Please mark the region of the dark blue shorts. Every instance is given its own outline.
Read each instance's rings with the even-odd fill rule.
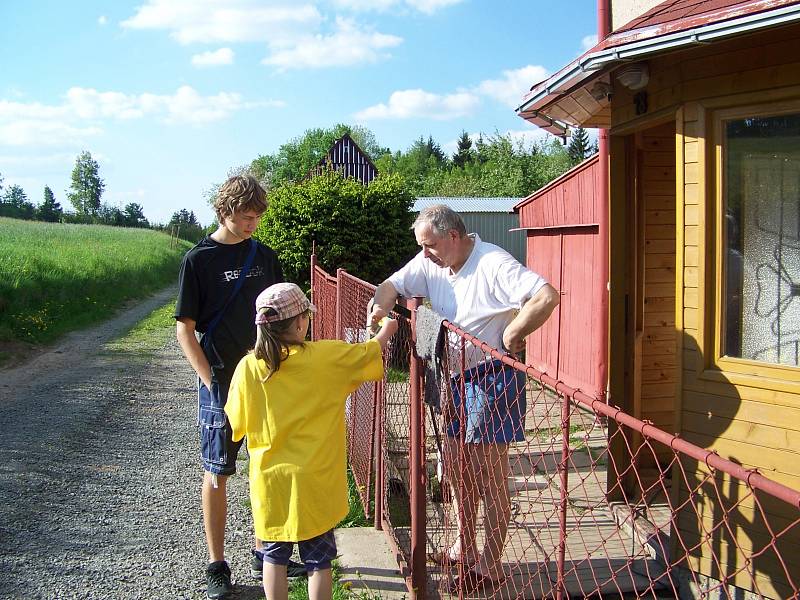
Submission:
[[[214,474],[223,475],[230,475],[236,473],[236,459],[243,440],[236,442],[232,441],[232,429],[224,412],[224,408],[228,392],[228,383],[221,384],[213,380],[211,391],[198,379],[198,423],[200,431],[201,455],[204,470]]]
[[[453,400],[453,413],[447,426],[447,435],[453,438],[460,437],[462,410],[466,419],[464,441],[468,443],[507,443],[525,440],[524,427],[527,402],[526,389],[526,375],[498,360],[484,362],[464,372],[464,402],[461,397],[461,374],[451,377],[450,382]]]
[[[331,569],[331,562],[337,555],[337,549],[333,529],[325,533],[310,539],[297,542],[300,558],[308,572]],[[288,565],[295,542],[287,542],[279,541],[275,542],[263,541],[263,549],[254,551],[267,563],[284,566]]]

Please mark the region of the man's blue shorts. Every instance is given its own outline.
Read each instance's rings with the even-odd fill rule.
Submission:
[[[466,418],[466,424],[464,441],[468,443],[507,443],[525,440],[524,427],[527,402],[525,374],[497,360],[483,362],[464,372],[464,394],[466,401],[462,401],[461,392],[461,374],[452,376],[450,382],[453,400],[453,413],[447,426],[447,436],[454,438],[459,437],[461,428],[462,409]]]
[[[201,455],[204,470],[211,473],[221,475],[233,475],[236,471],[236,459],[243,440],[236,442],[232,441],[232,429],[224,412],[224,408],[229,388],[228,383],[221,384],[213,380],[211,391],[198,379],[198,423],[200,431]]]
[[[310,539],[297,542],[300,558],[308,572],[323,570],[331,568],[331,562],[337,555],[337,549],[333,529],[325,533]],[[272,542],[264,541],[262,549],[256,550],[256,554],[262,557],[263,561],[272,564],[286,566],[289,562],[295,542]]]

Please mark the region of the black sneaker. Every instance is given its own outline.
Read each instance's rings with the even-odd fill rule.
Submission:
[[[250,570],[251,576],[259,580],[261,580],[263,576],[263,561],[260,555],[254,550],[252,550],[253,555],[251,561]],[[290,579],[294,579],[307,576],[307,571],[303,565],[294,561],[290,560],[287,566],[287,577]]]
[[[234,590],[231,582],[231,572],[228,565],[225,561],[217,561],[209,564],[206,571],[207,583],[207,597],[213,600],[224,599]]]

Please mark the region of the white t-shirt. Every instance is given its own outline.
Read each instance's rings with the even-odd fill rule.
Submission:
[[[481,241],[477,234],[469,234],[475,241],[473,249],[465,263],[457,273],[452,274],[449,267],[439,267],[420,252],[402,268],[388,278],[398,293],[407,298],[421,296],[430,299],[432,309],[449,321],[497,349],[502,348],[502,336],[505,329],[513,319],[518,309],[547,283],[542,277],[523,266],[507,252],[498,246]],[[486,359],[486,355],[468,344],[465,350],[468,369]],[[451,360],[460,355],[460,346],[454,346],[450,353]],[[450,335],[450,344],[460,344],[458,336]],[[460,371],[460,365],[451,365],[451,370]]]

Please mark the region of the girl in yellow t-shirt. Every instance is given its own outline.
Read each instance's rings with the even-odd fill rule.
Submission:
[[[351,344],[337,340],[305,341],[312,313],[316,310],[299,287],[290,283],[279,283],[261,292],[256,301],[257,339],[255,349],[241,360],[234,373],[225,410],[236,441],[246,436],[249,455],[250,492],[256,537],[263,541],[263,585],[268,600],[285,600],[288,596],[287,565],[295,542],[309,576],[308,588],[310,600],[330,599],[332,594],[331,561],[337,555],[333,528],[348,512],[345,436],[345,403],[349,394],[366,381],[377,381],[383,377],[383,351],[399,324],[388,319],[373,339],[363,343]]]

